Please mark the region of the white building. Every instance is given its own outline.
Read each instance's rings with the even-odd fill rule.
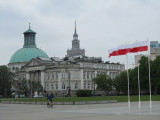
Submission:
[[[53,93],[58,96],[66,95],[68,91],[67,90],[69,87],[71,90],[71,94],[74,95],[76,90],[81,89],[85,89],[94,90],[94,87],[93,78],[99,74],[104,74],[108,75],[112,78],[113,78],[122,71],[124,70],[124,65],[120,64],[110,63],[103,63],[100,59],[94,58],[91,59],[86,57],[71,59],[66,60],[62,60],[55,58],[49,58],[37,57],[39,58],[34,58],[29,62],[25,65],[24,70],[20,70],[19,73],[22,75],[26,74],[26,79],[29,80],[36,81],[40,81],[43,87],[43,90],[47,91],[49,93]]]

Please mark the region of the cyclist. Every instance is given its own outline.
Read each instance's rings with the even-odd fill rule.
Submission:
[[[55,107],[52,101],[52,100],[54,96],[55,95],[52,94],[48,95],[47,100],[48,100],[47,105],[48,109],[50,107],[52,107],[50,108]]]
[[[49,96],[48,94],[47,100],[49,100],[52,104],[53,94],[50,94]]]

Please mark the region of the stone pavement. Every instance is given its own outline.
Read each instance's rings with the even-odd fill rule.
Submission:
[[[142,106],[140,110],[138,107],[138,102],[133,102],[132,101],[130,110],[127,106],[129,104],[125,102],[126,103],[119,103],[101,104],[97,104],[77,105],[56,105],[55,108],[49,108],[48,109],[46,105],[36,105],[16,104],[0,104],[0,120],[160,120],[160,102],[152,102],[152,109],[149,108],[149,102],[141,102]]]

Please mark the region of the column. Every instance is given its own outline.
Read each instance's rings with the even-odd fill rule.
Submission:
[[[44,75],[44,71],[41,71],[41,84],[43,87],[43,91],[45,87],[45,81],[44,80],[45,76]]]
[[[26,79],[29,80],[30,78],[29,72],[27,72],[26,75]]]
[[[62,80],[61,82],[62,77],[61,73],[57,73],[58,75],[58,90],[62,90]]]
[[[80,70],[80,75],[81,85],[81,89],[84,89],[84,85],[83,74],[83,69]]]

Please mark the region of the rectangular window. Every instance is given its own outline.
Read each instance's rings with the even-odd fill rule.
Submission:
[[[86,84],[84,82],[84,89],[86,89]]]
[[[54,73],[52,73],[52,80],[54,80]]]
[[[87,72],[87,79],[89,79],[89,72]]]
[[[83,79],[85,79],[85,72],[83,72]]]
[[[71,75],[69,71],[68,73],[68,79],[72,78],[71,77]]]
[[[76,81],[75,88],[76,89],[78,89],[78,85]]]
[[[56,73],[56,78],[58,81],[58,73]]]
[[[90,84],[88,82],[88,89],[90,89]]]
[[[51,85],[52,91],[54,89],[54,85],[52,83]]]
[[[65,74],[66,73],[62,72],[62,79],[65,79]]]
[[[58,89],[58,84],[56,84],[56,89]]]

